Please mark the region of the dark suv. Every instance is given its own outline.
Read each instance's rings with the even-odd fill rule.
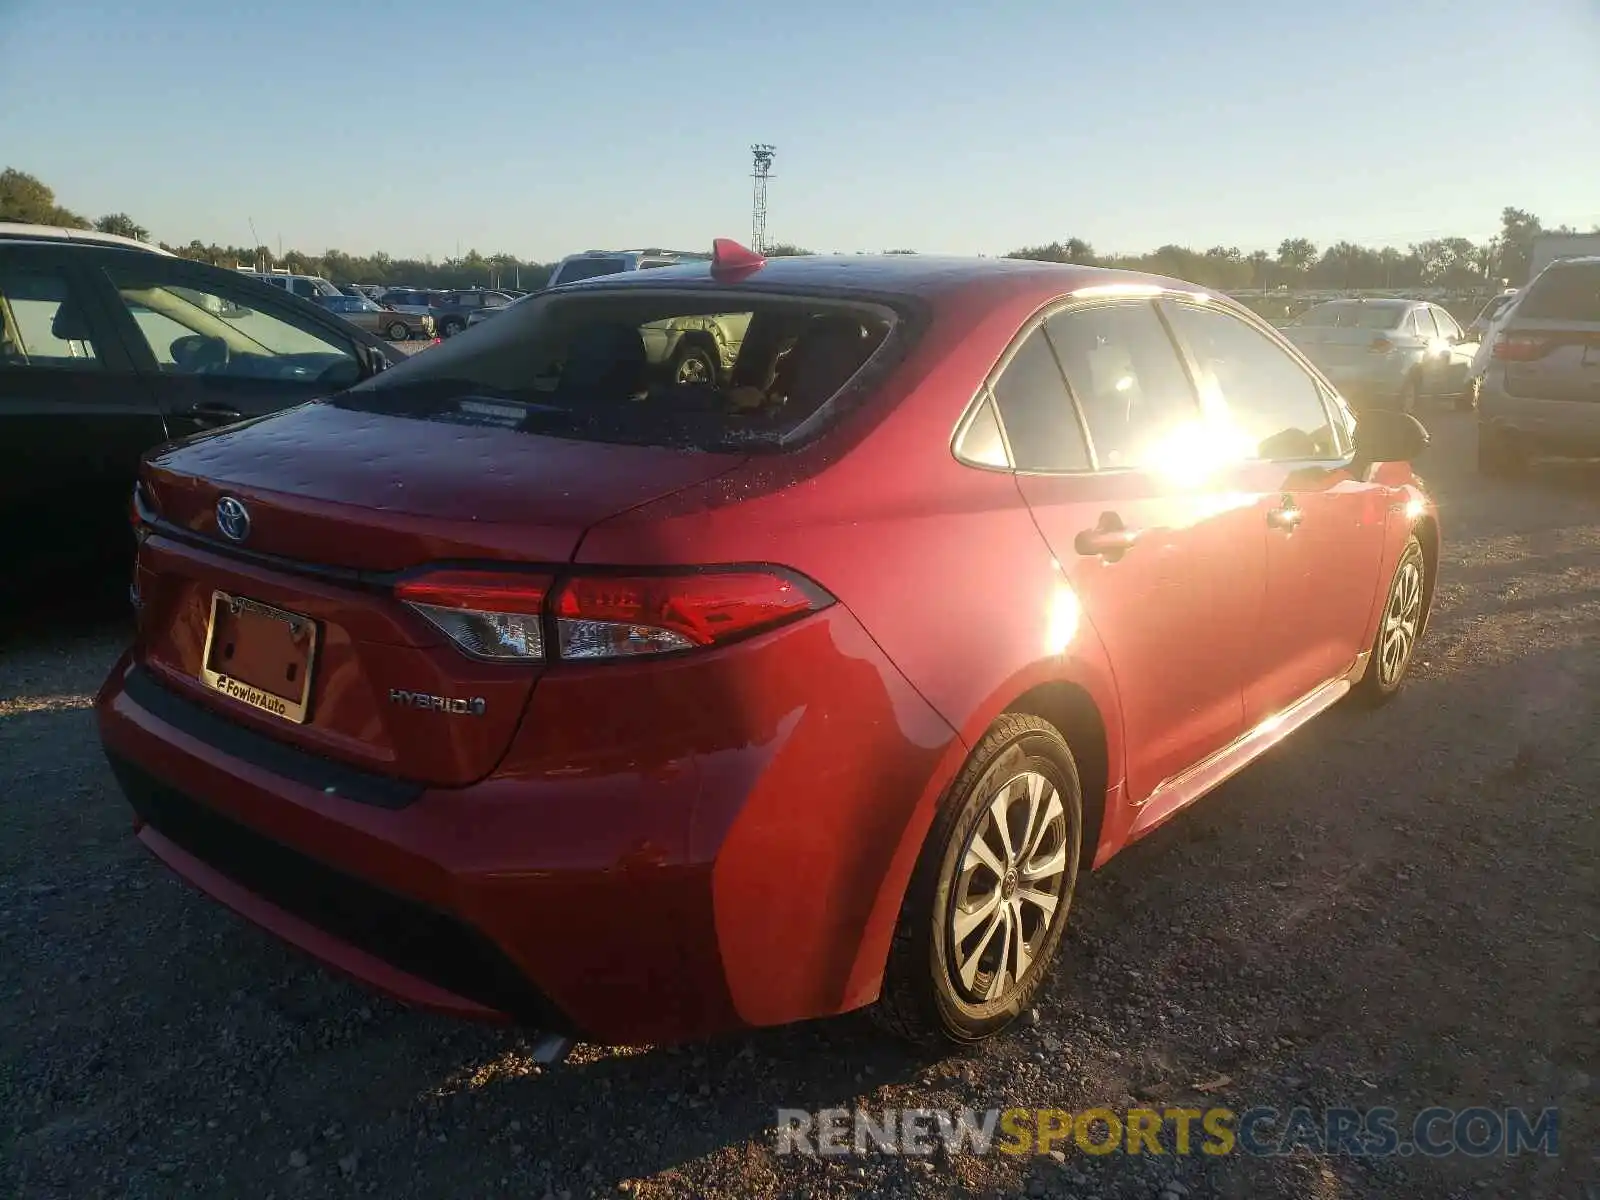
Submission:
[[[1529,458],[1540,453],[1582,456],[1600,455],[1600,256],[1556,260],[1531,282],[1498,332],[1482,384],[1479,401],[1479,468],[1489,474],[1509,473],[1524,468]]]
[[[310,303],[242,274],[135,246],[8,233],[0,239],[0,443],[6,447],[9,466],[0,476],[0,518],[8,530],[6,571],[0,589],[31,580],[31,569],[99,558],[101,551],[129,546],[128,506],[140,456],[149,448],[178,437],[268,413],[346,388],[399,359],[382,341]]]

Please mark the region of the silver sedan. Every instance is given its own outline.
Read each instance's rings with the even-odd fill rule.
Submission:
[[[1471,364],[1478,345],[1476,337],[1466,334],[1448,311],[1431,303],[1401,299],[1342,299],[1313,306],[1282,328],[1284,333],[1326,375],[1354,406],[1396,407],[1412,413],[1424,396],[1450,397],[1460,407],[1472,406]]]

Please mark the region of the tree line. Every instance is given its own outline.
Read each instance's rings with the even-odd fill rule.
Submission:
[[[1132,269],[1173,277],[1225,291],[1295,287],[1340,289],[1477,288],[1519,286],[1527,281],[1533,239],[1542,232],[1574,233],[1569,225],[1547,231],[1535,214],[1508,206],[1502,210],[1499,233],[1482,244],[1463,237],[1432,239],[1400,247],[1367,247],[1344,241],[1320,248],[1306,237],[1283,238],[1274,254],[1264,249],[1246,252],[1235,246],[1215,246],[1202,251],[1170,243],[1144,254],[1100,253],[1088,242],[1075,237],[1011,251],[1004,257]],[[196,239],[185,245],[159,244],[179,256],[226,267],[280,268],[324,277],[335,283],[405,284],[442,289],[484,286],[535,290],[546,282],[555,264],[520,259],[509,253],[483,255],[475,249],[446,260],[395,258],[383,252],[356,256],[332,248],[317,255],[292,249],[276,256],[269,247],[207,244]],[[94,229],[149,242],[150,232],[126,213],[113,213],[91,220],[58,204],[54,192],[38,178],[11,167],[0,172],[0,219]],[[808,255],[813,252],[790,243],[767,247],[768,256]],[[913,254],[914,250],[900,249],[888,253]]]

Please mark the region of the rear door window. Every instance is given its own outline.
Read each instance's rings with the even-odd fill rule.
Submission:
[[[1549,267],[1531,284],[1516,311],[1516,318],[1522,320],[1575,322],[1600,324],[1600,262]]]
[[[1430,341],[1438,338],[1439,332],[1430,310],[1426,308],[1413,309],[1411,321],[1417,336]]]
[[[63,273],[0,266],[0,366],[93,371],[104,368],[83,302]]]
[[[1051,317],[1044,327],[1089,430],[1095,463],[1101,470],[1154,466],[1184,452],[1184,440],[1194,432],[1200,417],[1197,398],[1173,344],[1150,301],[1137,301],[1068,310]]]

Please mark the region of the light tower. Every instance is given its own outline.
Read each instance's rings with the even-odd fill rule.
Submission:
[[[765,246],[767,207],[767,187],[775,155],[775,146],[757,143],[751,146],[753,158],[753,182],[752,249],[759,253],[764,252]]]

